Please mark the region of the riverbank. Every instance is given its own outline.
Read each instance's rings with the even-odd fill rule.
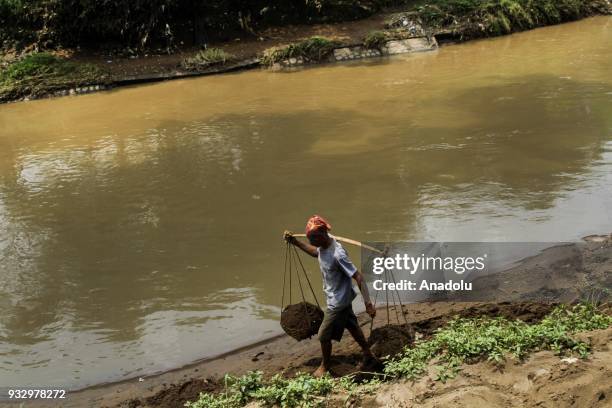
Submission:
[[[497,275],[495,279],[486,277],[475,284],[482,289],[487,288],[491,297],[498,300],[490,302],[467,302],[445,301],[413,304],[403,307],[404,314],[421,338],[428,338],[457,315],[470,318],[487,316],[521,320],[531,324],[539,321],[550,312],[556,302],[571,303],[581,300],[606,302],[606,289],[612,287],[612,238],[608,236],[593,236],[588,238],[586,244],[574,244],[550,248]],[[448,400],[480,397],[503,403],[523,401],[525,406],[535,406],[548,394],[534,391],[536,386],[551,392],[561,390],[557,396],[558,401],[569,401],[575,387],[562,388],[571,382],[595,376],[603,381],[581,391],[579,401],[597,400],[600,392],[609,393],[612,356],[606,348],[610,342],[610,329],[585,336],[592,344],[594,353],[588,360],[577,362],[570,367],[549,351],[540,351],[522,363],[506,362],[507,375],[486,361],[463,366],[465,374],[447,382],[435,381],[436,372],[434,363],[429,373],[418,380],[418,386],[409,391],[399,383],[387,385],[370,398],[369,406],[384,406],[395,397],[401,400],[416,400],[427,406]],[[62,406],[67,407],[97,406],[112,407],[182,407],[184,402],[196,400],[200,392],[216,392],[222,387],[224,374],[242,375],[250,371],[262,371],[266,377],[280,372],[289,379],[300,372],[312,373],[319,363],[319,346],[316,338],[298,343],[284,335],[215,358],[202,361],[168,372],[111,384],[105,384],[72,393]],[[349,375],[356,372],[359,359],[358,347],[348,335],[334,347],[334,375]],[[386,309],[381,308],[372,330],[387,324]],[[369,320],[364,313],[357,317],[367,337],[370,333]],[[513,289],[508,291],[509,286],[499,287],[500,281],[509,281]],[[389,319],[395,324],[396,311],[391,308]],[[55,406],[47,403],[36,406]],[[534,379],[535,371],[541,373]]]
[[[205,50],[195,47],[178,48],[172,54],[158,54],[132,50],[117,52],[96,52],[77,49],[46,54],[35,63],[14,54],[3,56],[4,65],[0,78],[0,102],[4,102],[88,93],[133,84],[215,74],[261,67],[280,69],[311,63],[332,62],[435,49],[438,43],[455,42],[502,35],[591,16],[612,14],[612,6],[609,0],[569,0],[562,2],[551,2],[547,0],[522,0],[487,3],[486,7],[479,2],[460,2],[453,0],[434,0],[427,2],[409,2],[399,8],[385,9],[370,17],[360,20],[329,24],[298,25],[268,28],[247,37],[238,37],[228,42],[208,44]],[[57,70],[58,65],[70,68]]]

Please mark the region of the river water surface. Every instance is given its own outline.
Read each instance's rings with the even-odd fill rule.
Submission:
[[[316,212],[329,218],[337,234],[363,240],[558,241],[612,230],[612,17],[601,17],[505,37],[445,47],[435,52],[311,68],[291,73],[255,71],[120,89],[105,93],[0,106],[0,386],[51,385],[77,388],[171,368],[279,333],[280,277],[283,267],[282,231],[286,228],[301,231],[307,217]],[[305,264],[318,277],[314,261]]]

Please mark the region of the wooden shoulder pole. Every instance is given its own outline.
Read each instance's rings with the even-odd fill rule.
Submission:
[[[331,235],[337,240],[345,243],[350,244],[373,251],[382,255],[386,254],[382,251],[378,249],[363,243],[359,241],[348,238],[330,234]],[[295,237],[306,237],[306,234],[291,234]]]

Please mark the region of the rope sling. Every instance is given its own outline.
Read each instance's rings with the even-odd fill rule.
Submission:
[[[297,250],[293,245],[287,242],[285,250],[285,265],[283,279],[283,285],[281,301],[281,326],[288,335],[299,341],[309,338],[317,333],[323,319],[323,313],[318,300],[314,292],[310,279]],[[296,279],[302,301],[296,304],[292,304],[294,274]],[[302,275],[306,282],[311,295],[316,305],[307,301],[301,276]],[[285,296],[288,291],[288,304],[285,306]]]

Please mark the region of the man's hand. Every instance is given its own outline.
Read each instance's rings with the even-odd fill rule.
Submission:
[[[285,230],[283,235],[283,239],[289,243],[294,244],[296,240],[296,239],[291,231]]]
[[[373,319],[376,315],[376,310],[372,303],[371,302],[367,302],[365,305],[367,314]]]
[[[283,235],[283,239],[289,243],[296,246],[309,255],[313,257],[318,257],[318,252],[316,247],[307,244],[299,240],[295,237],[291,231],[285,230]]]

